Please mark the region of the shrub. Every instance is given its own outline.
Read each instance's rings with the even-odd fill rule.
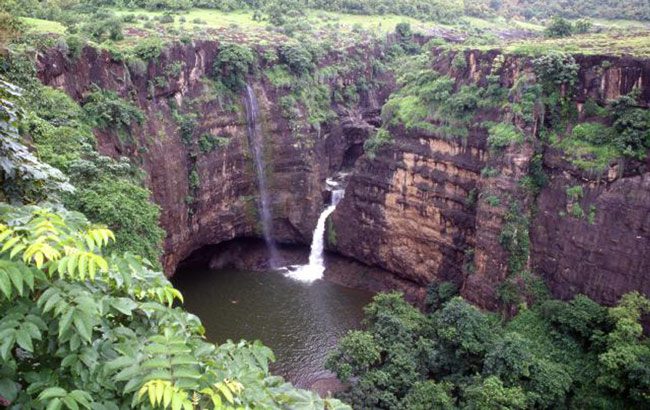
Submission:
[[[457,52],[452,61],[452,67],[456,69],[457,70],[464,70],[467,66],[466,58],[465,57],[464,52]]]
[[[504,217],[504,222],[499,237],[499,241],[501,245],[509,254],[508,263],[509,273],[512,275],[521,273],[525,268],[528,262],[530,246],[529,229],[529,221],[522,209],[520,204],[514,202]]]
[[[499,206],[501,202],[499,197],[495,195],[488,195],[485,200],[488,205],[494,207]]]
[[[239,90],[245,86],[247,76],[250,72],[254,62],[255,58],[252,50],[246,46],[232,43],[223,45],[214,63],[214,73],[217,79],[221,81],[229,88],[234,91]]]
[[[575,185],[577,186],[570,187],[566,189],[566,194],[569,200],[573,201],[577,201],[581,199],[584,195],[584,193],[583,189],[581,185]]]
[[[284,65],[275,65],[270,68],[265,70],[264,73],[267,78],[272,85],[277,88],[288,87],[293,84],[293,78]]]
[[[144,119],[144,114],[133,104],[121,98],[114,92],[97,88],[84,99],[83,108],[95,126],[106,129],[115,127],[119,130],[127,130],[134,123],[141,123]]]
[[[123,20],[115,16],[106,18],[85,23],[82,27],[82,31],[86,33],[96,41],[101,42],[107,39],[118,41],[124,38],[122,31],[123,29]]]
[[[174,23],[175,19],[173,15],[170,13],[164,13],[162,17],[160,19],[160,23],[163,24],[167,24]]]
[[[587,19],[580,19],[575,22],[574,27],[574,32],[578,34],[583,34],[588,33],[591,29],[593,25],[591,21]]]
[[[510,145],[523,143],[524,139],[524,135],[523,132],[510,123],[497,123],[488,127],[488,143],[491,149],[502,149]]]
[[[68,50],[68,56],[76,60],[80,56],[84,46],[87,44],[85,40],[82,36],[72,34],[67,36],[65,40],[67,44]]]
[[[579,66],[571,55],[559,52],[551,52],[543,56],[536,58],[533,62],[534,69],[537,76],[545,86],[546,91],[551,92],[556,91],[557,85],[567,84],[571,87],[576,83]]]
[[[314,66],[312,55],[306,48],[299,44],[291,43],[283,44],[279,49],[279,56],[281,61],[289,66],[292,71],[298,75],[305,74],[313,70]]]
[[[572,138],[592,143],[597,145],[601,145],[609,143],[613,140],[614,136],[612,128],[606,126],[599,123],[584,122],[576,125],[572,131]]]
[[[230,142],[229,138],[221,136],[216,136],[209,134],[203,134],[199,139],[198,143],[200,151],[205,154],[206,153],[212,152],[215,148],[227,146]]]
[[[385,146],[393,143],[393,138],[390,132],[386,129],[380,128],[377,132],[364,142],[364,150],[369,159],[374,159],[379,149]]]
[[[554,17],[549,25],[545,31],[545,36],[553,38],[558,38],[571,36],[573,33],[573,28],[572,24],[568,21],[561,17]]]
[[[650,110],[644,109],[637,106],[635,95],[629,95],[618,98],[612,105],[612,109],[614,120],[613,127],[616,132],[614,139],[614,145],[625,155],[640,159],[645,158],[647,149],[650,149]]]
[[[132,54],[141,59],[147,62],[154,59],[158,58],[164,48],[164,43],[159,39],[154,37],[150,37],[138,41],[134,48],[131,50]]]

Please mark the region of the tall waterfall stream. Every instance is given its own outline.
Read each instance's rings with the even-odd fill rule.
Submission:
[[[246,88],[245,104],[247,119],[247,123],[248,139],[254,159],[257,178],[258,188],[260,196],[260,212],[263,235],[268,248],[270,257],[269,264],[273,270],[279,266],[279,258],[276,244],[272,236],[272,218],[271,207],[266,176],[266,168],[264,160],[263,143],[263,137],[259,120],[259,107],[256,95],[252,87],[247,83]]]

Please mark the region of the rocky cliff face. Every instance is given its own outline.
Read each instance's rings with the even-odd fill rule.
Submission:
[[[260,75],[253,83],[263,112],[266,153],[274,219],[274,236],[281,242],[307,244],[323,203],[323,180],[341,167],[354,167],[345,198],[332,216],[329,248],[365,264],[383,268],[408,282],[424,286],[435,280],[451,280],[461,286],[464,297],[486,308],[499,307],[498,287],[508,276],[509,253],[499,240],[514,202],[529,219],[530,248],[524,265],[544,277],[555,295],[565,297],[582,292],[602,302],[613,303],[622,293],[636,288],[649,295],[650,249],[650,164],[621,164],[598,176],[585,175],[551,150],[543,153],[543,166],[550,182],[534,196],[520,185],[539,146],[535,143],[536,125],[525,126],[531,139],[496,156],[487,149],[487,130],[478,124],[486,120],[498,121],[505,116],[501,106],[483,110],[464,141],[446,139],[439,135],[397,128],[393,132],[396,143],[380,151],[373,161],[361,155],[363,142],[379,124],[378,111],[394,86],[390,77],[383,78],[379,89],[363,94],[359,105],[333,107],[339,116],[321,129],[303,128],[309,144],[296,140],[279,106],[281,92]],[[242,99],[224,102],[206,80],[220,46],[212,42],[196,42],[188,45],[176,44],[139,74],[105,53],[87,47],[80,58],[72,62],[54,50],[39,57],[39,76],[44,83],[63,89],[80,101],[93,83],[135,100],[146,114],[147,122],[132,129],[135,142],[126,143],[109,131],[97,131],[100,152],[112,155],[126,155],[143,165],[154,200],[162,209],[161,223],[167,232],[164,260],[165,271],[172,273],[179,262],[201,247],[243,237],[258,237],[255,176],[247,142]],[[580,67],[574,101],[579,110],[588,99],[607,101],[640,87],[642,101],[650,104],[650,61],[615,58],[576,56]],[[485,82],[499,52],[465,52],[466,68],[453,68],[452,55],[441,52],[430,67],[453,77],[457,85]],[[194,143],[184,142],[174,112],[197,112],[198,122],[193,138],[204,133],[229,136],[229,144],[210,152],[201,152]],[[532,73],[528,58],[505,56],[499,80],[503,87],[510,88],[521,77]],[[582,208],[596,210],[592,220],[567,217],[567,186],[583,186]],[[179,74],[170,76],[166,68],[176,61],[182,63]],[[371,75],[370,58],[357,75]],[[193,188],[188,177],[195,170],[200,183]],[[350,76],[336,81],[352,84],[356,79]],[[497,171],[494,175],[481,174],[487,167]]]
[[[502,302],[498,291],[508,276],[509,252],[502,244],[501,236],[514,203],[519,204],[518,212],[527,216],[530,243],[524,267],[541,275],[555,296],[567,298],[581,292],[603,303],[615,303],[623,293],[636,289],[650,295],[650,282],[646,279],[650,268],[649,190],[650,164],[628,163],[626,172],[621,164],[611,167],[603,175],[591,176],[579,171],[550,148],[543,152],[543,169],[550,181],[536,196],[526,192],[520,181],[529,173],[531,161],[538,147],[536,124],[524,127],[529,138],[522,144],[495,155],[487,149],[488,131],[482,126],[472,126],[465,142],[451,141],[434,134],[394,128],[395,143],[378,154],[376,160],[361,159],[352,178],[345,199],[334,215],[338,251],[369,264],[378,265],[424,286],[431,281],[450,280],[460,285],[464,297],[485,308],[496,309]],[[641,90],[641,100],[647,105],[650,101],[650,61],[599,57],[576,56],[580,69],[573,103],[579,111],[588,99],[603,102],[617,98],[637,88]],[[441,55],[431,63],[431,68],[453,76],[457,89],[463,84],[484,82],[498,53],[466,52],[467,69],[457,70],[452,67],[453,55]],[[509,88],[522,76],[533,74],[530,59],[506,56],[499,78],[501,86]],[[583,187],[582,208],[596,210],[591,219],[568,216],[566,188],[578,185]],[[504,117],[503,106],[478,112],[476,124],[484,120],[500,121]],[[492,169],[493,175],[480,172]]]
[[[173,44],[155,61],[149,62],[144,70],[139,70],[111,56],[108,52],[86,47],[79,59],[71,60],[55,49],[38,57],[38,75],[43,83],[62,89],[80,102],[92,90],[93,84],[117,92],[121,97],[134,101],[145,112],[146,122],[131,128],[132,141],[123,141],[111,130],[96,130],[98,150],[105,155],[129,157],[144,168],[154,201],[162,208],[161,223],[167,234],[164,246],[163,266],[168,274],[172,274],[179,262],[201,247],[237,238],[258,236],[260,228],[257,221],[257,185],[248,142],[243,94],[225,101],[209,80],[220,44],[210,41],[197,41],[191,44]],[[308,244],[322,205],[325,178],[344,166],[350,166],[362,152],[361,145],[372,128],[366,121],[375,117],[386,93],[369,91],[361,96],[361,104],[354,106],[335,106],[340,119],[321,129],[305,127],[300,142],[292,134],[291,124],[283,117],[278,101],[283,93],[269,83],[267,78],[259,73],[251,80],[259,101],[264,132],[264,146],[274,219],[274,235],[279,242]],[[204,153],[196,142],[205,133],[229,139],[226,145]],[[184,138],[178,114],[197,114],[196,124],[190,135]],[[371,75],[371,66],[363,66],[348,78],[336,78],[339,86],[353,85],[358,77]],[[199,177],[197,186],[190,185],[192,171]],[[330,62],[346,58],[344,54],[330,57]],[[181,67],[178,73],[170,74],[171,65]],[[362,52],[373,53],[372,48]]]

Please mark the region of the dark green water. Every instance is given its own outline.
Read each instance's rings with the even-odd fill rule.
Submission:
[[[308,285],[285,277],[279,273],[259,273],[243,271],[223,271],[195,270],[177,273],[174,278],[174,285],[181,290],[185,299],[185,308],[200,317],[206,329],[207,337],[216,344],[228,340],[260,340],[274,351],[277,360],[271,367],[272,371],[301,387],[308,387],[318,379],[331,376],[323,367],[327,354],[335,345],[337,340],[350,329],[359,328],[362,317],[362,307],[369,303],[372,296],[369,292],[343,287],[321,279]]]

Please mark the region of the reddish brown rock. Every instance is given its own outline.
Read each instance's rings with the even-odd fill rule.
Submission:
[[[498,107],[481,113],[465,142],[449,141],[439,136],[398,129],[393,132],[397,143],[381,151],[373,161],[361,156],[363,142],[379,123],[379,109],[393,86],[390,78],[380,93],[367,93],[354,111],[335,107],[340,117],[320,130],[304,130],[312,144],[298,144],[278,106],[279,93],[262,79],[254,82],[264,119],[265,142],[274,219],[274,235],[280,242],[307,244],[323,203],[323,180],[334,171],[355,165],[345,198],[333,215],[334,242],[329,248],[363,263],[384,269],[398,277],[385,281],[395,286],[424,288],[431,280],[451,280],[461,286],[463,296],[481,306],[494,309],[499,305],[495,287],[506,277],[508,255],[498,241],[510,200],[520,201],[526,214],[534,211],[530,229],[531,248],[529,266],[544,277],[555,295],[566,298],[580,291],[604,303],[614,303],[621,294],[634,288],[650,294],[650,163],[612,169],[604,179],[582,175],[548,150],[544,164],[552,179],[535,200],[522,190],[519,181],[526,171],[534,149],[531,143],[512,148],[497,158],[487,152],[487,133],[479,122],[502,119],[504,113]],[[241,100],[226,108],[202,79],[209,75],[219,46],[216,42],[198,41],[187,45],[175,44],[140,74],[103,52],[87,47],[76,61],[70,61],[55,49],[39,57],[38,75],[44,83],[61,88],[80,101],[94,83],[133,99],[146,114],[147,122],[132,129],[136,144],[125,144],[110,132],[97,131],[98,149],[107,155],[126,155],[143,166],[154,201],[162,207],[161,223],[167,234],[163,264],[170,275],[178,263],[203,246],[258,235],[255,204],[257,190],[247,140]],[[600,56],[575,56],[580,67],[574,100],[579,107],[590,98],[600,101],[614,99],[640,86],[642,104],[650,104],[650,60]],[[430,66],[455,78],[458,85],[484,80],[498,51],[466,51],[467,69],[452,68],[453,55],[441,53]],[[206,132],[231,136],[229,145],[206,154],[184,144],[172,114],[173,108],[199,113],[196,136]],[[559,215],[566,206],[566,186],[581,184],[586,192],[581,206],[596,209],[593,223]],[[520,75],[531,75],[530,61],[525,57],[505,56],[500,83],[509,89]],[[187,180],[194,163],[200,179],[199,188],[193,193]],[[174,60],[183,64],[179,75],[169,79],[165,69]],[[481,169],[487,166],[497,169],[497,177],[481,177]],[[503,200],[496,206],[485,201],[492,194]],[[156,84],[156,77],[168,77],[167,84]],[[538,123],[526,131],[536,136]],[[352,84],[355,77],[340,80]]]

